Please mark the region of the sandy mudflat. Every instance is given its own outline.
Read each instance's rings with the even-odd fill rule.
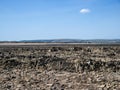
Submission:
[[[78,45],[82,46],[80,45],[87,46],[107,46],[105,45],[110,46],[120,46],[120,44],[113,44],[105,43],[107,44],[103,43],[105,44],[93,43],[0,43],[0,46],[16,46],[14,45],[18,46],[16,45],[21,46],[25,46],[29,45],[27,46],[34,45],[38,45],[45,46],[43,45],[50,46],[48,45],[53,46],[51,45],[56,46],[63,46],[70,45],[71,46]]]

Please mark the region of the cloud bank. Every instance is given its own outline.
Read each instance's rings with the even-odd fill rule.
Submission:
[[[80,13],[84,14],[92,12],[90,11],[92,10],[85,8],[84,8],[80,10]]]

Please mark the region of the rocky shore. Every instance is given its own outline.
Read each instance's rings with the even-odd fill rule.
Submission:
[[[115,46],[116,45],[111,46],[103,45],[73,45],[67,45],[61,46],[59,45],[55,46],[49,45],[51,46],[28,45],[30,46],[0,46],[0,90],[120,90],[120,47],[119,45]]]

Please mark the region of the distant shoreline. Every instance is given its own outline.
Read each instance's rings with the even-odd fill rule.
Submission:
[[[0,43],[0,46],[75,46],[73,45],[77,46],[81,45],[79,46],[85,46],[83,45],[88,46],[120,46],[120,43],[24,43],[21,42],[17,43]]]

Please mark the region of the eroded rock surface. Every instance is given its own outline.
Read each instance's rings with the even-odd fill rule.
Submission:
[[[85,45],[87,46],[77,45],[73,45],[71,46],[0,46],[0,90],[120,90],[120,46],[103,46],[97,46],[93,46]]]

